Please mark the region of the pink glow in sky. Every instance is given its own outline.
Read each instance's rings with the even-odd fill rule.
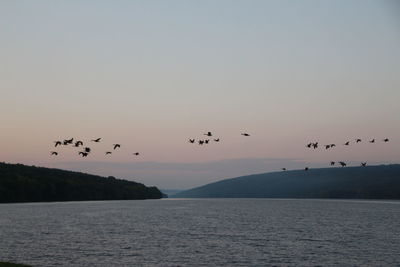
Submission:
[[[400,163],[400,32],[399,5],[392,1],[353,1],[151,1],[88,2],[50,1],[4,1],[0,3],[0,85],[1,161],[74,169],[106,175],[119,175],[166,188],[187,188],[220,178],[257,172],[279,170],[281,164],[299,168],[304,165],[324,166],[325,162],[342,159],[351,162]],[[53,141],[72,137],[86,141],[102,136],[102,142],[91,146],[94,150],[90,157],[82,160],[72,148],[53,148]],[[373,146],[366,143],[346,147],[340,146],[331,151],[309,151],[303,146],[310,141],[340,144],[359,137],[365,140],[375,138],[380,141]],[[222,141],[202,147],[187,143],[189,138],[203,138],[206,131],[212,131]],[[123,146],[110,157],[103,155],[116,142]],[[61,152],[56,158],[49,155],[52,149]],[[250,132],[250,138],[240,136],[241,132]],[[381,140],[386,137],[392,140],[384,145]],[[131,155],[137,151],[142,154],[138,157]],[[222,164],[227,161],[235,164]]]

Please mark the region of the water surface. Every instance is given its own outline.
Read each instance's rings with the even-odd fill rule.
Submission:
[[[0,204],[0,260],[25,263],[37,266],[318,266],[400,266],[400,201],[310,200],[278,199],[166,199],[164,200],[44,203]]]

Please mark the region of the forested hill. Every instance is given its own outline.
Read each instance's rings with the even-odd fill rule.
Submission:
[[[178,193],[172,196],[180,198],[342,198],[353,199],[357,198],[362,199],[400,199],[400,165],[383,165],[379,166],[333,168],[287,171],[259,174],[229,179],[224,180]]]
[[[147,187],[140,183],[108,177],[108,178],[76,172],[38,167],[15,164],[0,163],[0,203],[13,202],[39,202],[62,201],[106,200],[121,200],[144,199],[158,199],[164,196],[156,187]]]

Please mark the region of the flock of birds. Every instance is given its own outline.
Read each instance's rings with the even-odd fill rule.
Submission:
[[[306,144],[306,147],[312,149],[317,149],[319,146],[319,142],[308,142],[310,143]],[[336,144],[325,144],[327,145],[323,145],[323,146],[325,149],[326,150],[336,147]],[[344,161],[341,161],[337,162],[341,167],[346,167],[347,165]],[[362,139],[358,138],[356,138],[355,141],[356,144],[362,142]],[[376,139],[372,139],[368,141],[370,144],[376,143]],[[343,143],[344,146],[348,146],[350,145],[350,141],[345,141],[347,142]],[[365,167],[368,164],[365,162],[361,162],[361,166]],[[336,163],[335,161],[331,161],[329,165],[334,166]],[[385,143],[389,142],[389,140],[390,139],[386,138],[382,140]],[[305,170],[309,170],[309,167],[305,167],[304,171]],[[282,170],[286,170],[286,168],[282,168]]]
[[[55,144],[54,147],[63,146],[67,146],[71,145],[74,147],[78,148],[82,147],[82,151],[79,151],[78,154],[82,157],[86,157],[90,154],[92,150],[90,147],[86,146],[84,148],[84,142],[80,140],[74,141],[74,137],[70,139],[66,139],[62,141],[54,141]],[[112,144],[112,147],[114,151],[118,148],[122,147],[121,146],[120,144],[116,143],[117,144]],[[92,139],[91,142],[98,143],[101,141],[101,138],[95,138],[97,139]],[[56,151],[51,151],[50,154],[54,156],[56,156],[60,153]],[[113,151],[107,151],[106,150],[105,155],[111,155]],[[136,152],[132,155],[139,156],[140,152]]]
[[[63,146],[67,146],[72,145],[72,146],[77,148],[82,147],[83,150],[78,152],[78,156],[79,155],[83,157],[87,157],[89,155],[92,150],[90,147],[84,147],[84,143],[80,140],[74,141],[74,137],[69,139],[65,139],[62,141],[54,141],[54,147]],[[202,140],[198,140],[198,144],[200,145],[209,144],[211,140],[209,139],[204,139]],[[113,144],[113,150],[117,150],[116,149],[121,147],[121,145],[119,144]],[[52,151],[49,153],[53,156],[56,156],[60,153],[56,151]],[[101,138],[99,138],[91,140],[91,142],[98,143],[101,141]],[[208,132],[204,134],[208,137],[212,137],[214,135],[210,132]],[[107,151],[106,150],[105,155],[111,155],[113,151]],[[247,133],[241,133],[241,135],[249,137],[251,135]],[[213,141],[215,142],[219,142],[221,138],[214,138]],[[189,139],[190,144],[191,143],[195,143],[196,139]],[[140,155],[139,151],[132,154],[138,156]]]
[[[79,140],[74,141],[74,137],[70,139],[66,139],[62,141],[54,141],[55,144],[54,147],[63,146],[67,146],[71,145],[74,147],[78,148],[82,147],[82,150],[77,153],[82,157],[87,157],[91,153],[92,149],[89,147],[84,147],[83,141]],[[198,139],[197,144],[202,146],[210,143],[211,141],[216,142],[220,142],[221,138],[212,138],[214,133],[207,131],[209,132],[202,134],[210,138],[202,139]],[[310,142],[305,146],[310,149],[316,149],[320,147],[319,142]],[[331,160],[330,165],[334,166],[336,163],[342,167],[346,167],[348,165],[344,161],[340,161],[336,162]],[[326,149],[324,150],[333,149],[337,145],[333,143],[331,144],[326,144],[321,146]],[[118,143],[112,144],[113,152],[114,151],[122,146]],[[101,140],[101,138],[91,139],[91,142],[95,143],[99,143]],[[196,139],[191,137],[188,141],[189,143],[194,144],[196,143]],[[57,151],[50,151],[51,155],[56,156],[59,154]],[[362,142],[362,139],[358,138],[354,140],[356,144]],[[345,146],[349,146],[351,142],[349,140],[342,144]],[[376,139],[372,139],[367,141],[372,144],[376,143]],[[245,137],[249,137],[251,135],[247,133],[241,133],[241,135]],[[106,151],[104,155],[111,155],[112,151]],[[136,152],[131,155],[139,156],[141,154],[138,152]],[[389,142],[388,138],[381,140],[385,143]],[[368,164],[365,162],[361,162],[361,166],[365,166]],[[304,170],[307,171],[309,170],[309,167],[305,167]],[[285,168],[280,168],[284,171],[288,170]]]
[[[210,144],[208,143],[212,140],[210,139],[201,139],[197,140],[197,142],[199,145]],[[205,133],[203,134],[208,137],[212,137],[214,135],[210,132]],[[196,139],[189,139],[189,143],[195,143],[196,141]],[[220,138],[213,138],[213,141],[216,142],[220,142]],[[251,135],[247,133],[246,133],[241,133],[242,136],[246,136],[247,137]]]
[[[307,144],[306,147],[315,149],[318,148],[318,142],[312,143],[314,142],[311,142]],[[327,144],[329,145],[324,145],[325,149],[329,149],[334,147],[337,145],[333,144]],[[348,146],[350,145],[350,141],[346,141],[343,145]],[[357,143],[362,142],[362,139],[357,138],[355,141]],[[375,143],[375,139],[371,139],[373,140],[369,140],[369,143]],[[390,139],[386,138],[382,140],[384,142],[388,142],[389,140]]]

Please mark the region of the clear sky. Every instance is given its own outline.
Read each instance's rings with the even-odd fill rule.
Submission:
[[[259,172],[275,171],[281,168],[325,167],[330,160],[343,160],[355,165],[363,161],[370,163],[400,163],[400,6],[396,1],[341,0],[335,1],[237,1],[231,0],[207,1],[22,1],[2,0],[0,6],[0,161],[61,168],[132,179],[163,188],[188,188],[220,179]],[[99,137],[103,138],[100,144],[87,143],[94,149],[90,156],[82,160],[71,147],[53,148],[53,141],[72,137],[86,141]],[[222,142],[201,146],[187,143],[189,138],[207,138],[202,134],[211,130]],[[339,144],[335,149],[311,151],[304,148],[308,141]],[[121,149],[107,157],[103,154],[115,143],[121,143]],[[359,137],[365,142],[345,147],[341,144]],[[378,139],[377,144],[367,144],[366,139]],[[54,149],[60,153],[56,158],[49,155]],[[387,136],[391,142],[384,144],[381,140]],[[250,137],[241,136],[242,131],[250,133]],[[137,157],[132,155],[136,150],[142,154]]]

